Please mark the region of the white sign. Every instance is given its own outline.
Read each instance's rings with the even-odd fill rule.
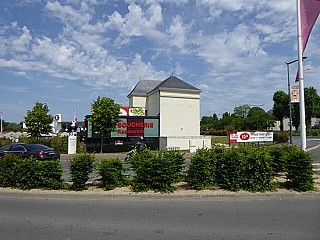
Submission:
[[[62,122],[61,115],[62,114],[55,114],[54,119],[55,122]]]
[[[68,154],[75,154],[76,152],[77,141],[77,137],[76,134],[72,134],[71,136],[71,133],[68,137]]]
[[[237,142],[260,142],[273,141],[273,132],[237,132]]]
[[[295,84],[296,85],[291,85],[290,88],[290,95],[291,103],[299,103],[300,99],[299,92],[299,85]]]

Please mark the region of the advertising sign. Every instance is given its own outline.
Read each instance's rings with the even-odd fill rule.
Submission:
[[[121,120],[117,125],[115,131],[111,132],[111,137],[135,137],[139,136],[152,137],[158,137],[159,135],[159,119],[137,118],[131,118],[127,119],[121,119]]]
[[[273,132],[229,132],[229,142],[238,142],[236,143],[243,142],[260,142],[273,141]]]
[[[228,133],[229,137],[229,142],[232,143],[236,143],[237,141],[238,136],[237,138],[237,132],[230,132]]]
[[[145,108],[139,107],[125,107],[121,106],[120,111],[119,117],[120,116],[145,116]]]
[[[273,132],[238,132],[237,135],[237,142],[258,142],[273,141]]]
[[[295,84],[296,85],[290,85],[290,93],[291,103],[299,103],[300,98],[299,93],[299,85]]]

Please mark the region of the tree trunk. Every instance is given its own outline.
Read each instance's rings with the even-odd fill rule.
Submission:
[[[100,153],[103,153],[103,137],[101,137],[101,144],[100,149]]]

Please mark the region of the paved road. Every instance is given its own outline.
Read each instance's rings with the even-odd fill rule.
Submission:
[[[0,240],[7,240],[72,240],[113,239],[144,239],[148,240],[153,239],[238,239],[253,240],[262,239],[318,240],[320,235],[320,195],[296,195],[273,197],[239,197],[223,198],[219,197],[199,199],[174,199],[163,197],[152,199],[133,197],[128,198],[124,197],[116,198],[109,196],[93,196],[89,197],[65,196],[56,196],[22,195],[8,194],[0,196]]]

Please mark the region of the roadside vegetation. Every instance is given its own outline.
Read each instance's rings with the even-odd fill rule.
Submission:
[[[193,189],[198,190],[209,189],[213,191],[219,189],[236,192],[242,190],[253,192],[263,192],[272,191],[282,188],[303,192],[315,190],[312,166],[312,157],[307,153],[293,146],[280,145],[273,147],[257,147],[235,148],[214,147],[210,149],[199,149],[187,165],[182,153],[178,151],[152,151],[147,149],[142,152],[136,154],[128,165],[119,159],[111,159],[95,160],[93,154],[89,153],[76,154],[69,163],[70,183],[62,180],[63,169],[61,168],[59,160],[51,161],[41,161],[34,159],[23,159],[13,155],[0,156],[0,187],[8,187],[26,190],[31,189],[60,189],[80,191],[87,189],[90,185],[86,182],[94,171],[101,177],[94,185],[109,191],[118,187],[129,186],[133,192],[141,192],[152,191],[165,193],[176,191],[176,183],[184,183],[187,189]],[[276,181],[279,176],[285,178],[284,182]],[[133,174],[125,175],[129,167]]]

